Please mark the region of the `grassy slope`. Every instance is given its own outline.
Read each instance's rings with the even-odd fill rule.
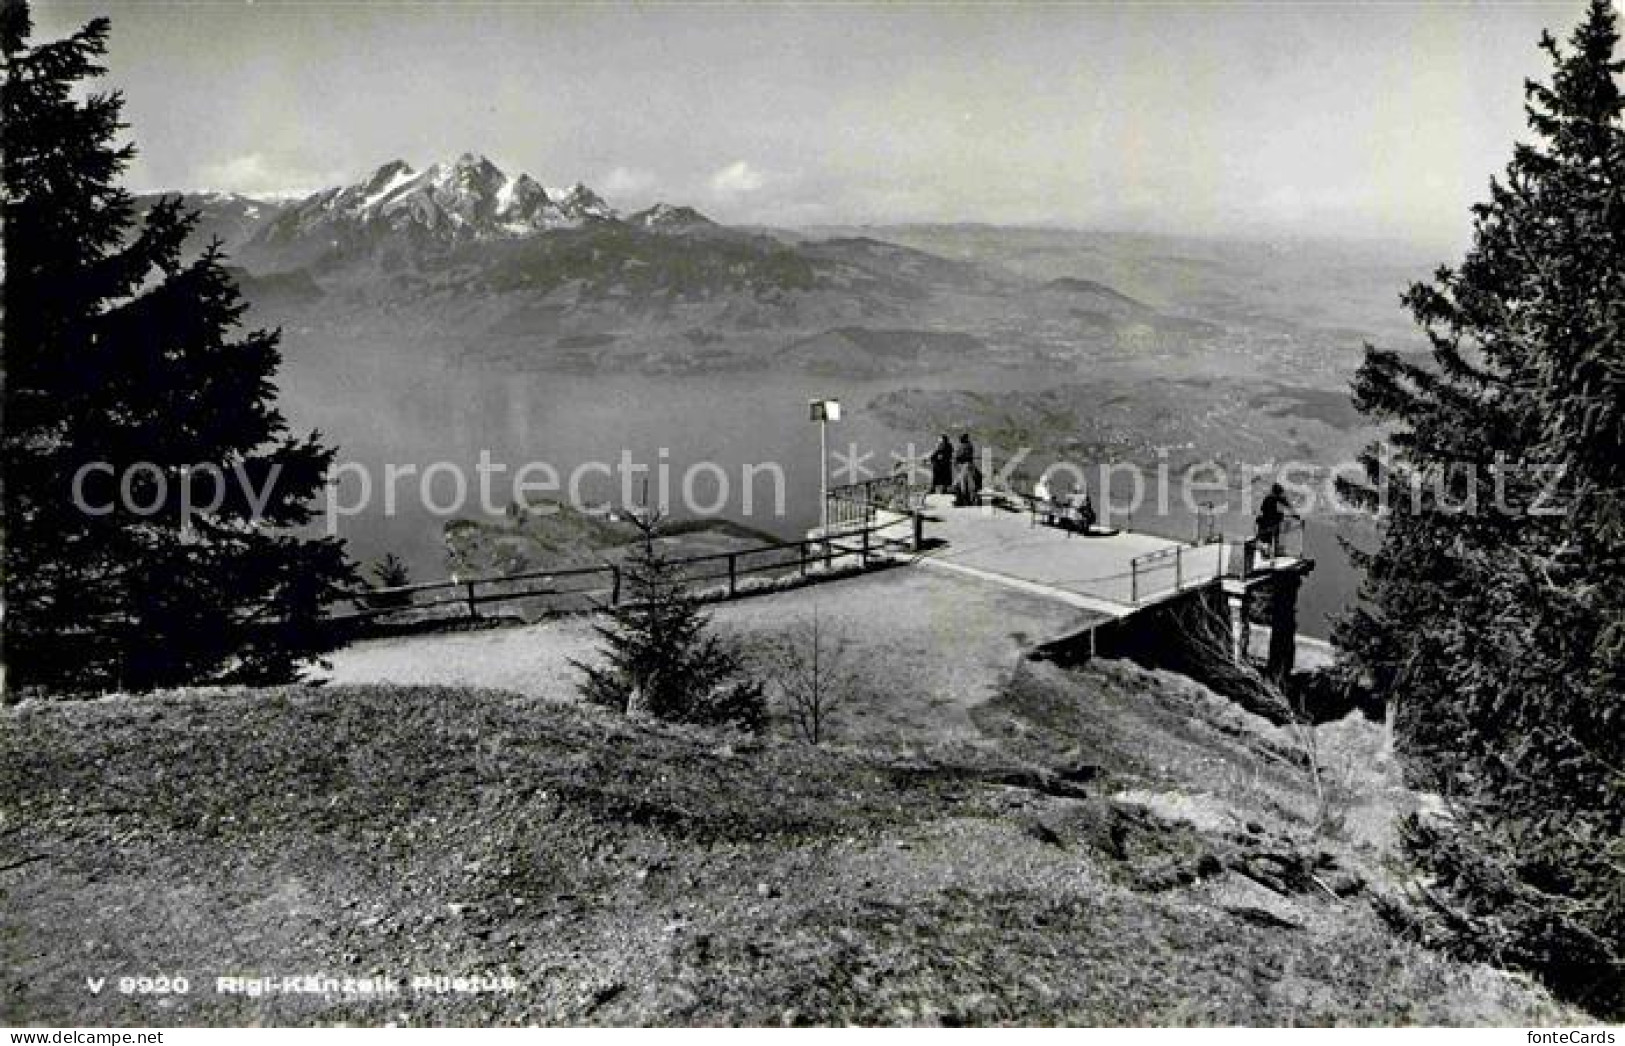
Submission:
[[[185,694],[6,710],[0,720],[0,828],[11,868],[0,873],[0,1023],[413,1022],[779,1023],[912,1022],[1240,1023],[1433,1021],[1525,1024],[1563,1019],[1538,993],[1501,974],[1452,964],[1388,935],[1358,892],[1341,901],[1315,888],[1272,894],[1248,878],[1268,853],[1291,848],[1304,786],[1268,731],[1179,679],[1108,664],[1072,673],[1042,665],[1019,668],[1005,694],[975,712],[987,742],[901,756],[880,748],[825,750],[623,722],[595,711],[487,690],[367,687]],[[365,1003],[315,998],[228,999],[208,991],[214,974],[473,972],[509,969],[523,985],[517,994]],[[194,993],[169,1005],[84,990],[84,976],[162,971],[191,973]],[[1062,798],[1007,770],[1072,764],[1080,744],[1100,770],[1082,798]],[[1322,875],[1357,874],[1369,845],[1355,831]]]

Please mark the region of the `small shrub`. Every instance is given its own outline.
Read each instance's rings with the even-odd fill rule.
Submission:
[[[844,642],[837,638],[832,642],[815,604],[808,620],[775,643],[768,653],[772,684],[779,695],[796,735],[805,742],[816,745],[828,739],[833,713],[852,695],[852,681],[844,666]]]

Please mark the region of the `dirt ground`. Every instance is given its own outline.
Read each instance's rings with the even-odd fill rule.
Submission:
[[[735,640],[748,652],[759,652],[773,639],[806,626],[816,613],[827,647],[837,655],[845,684],[831,730],[836,740],[918,743],[977,736],[968,713],[1000,690],[1023,652],[1034,644],[1078,628],[1088,618],[1077,610],[985,582],[906,569],[894,569],[708,607],[718,632]],[[461,685],[505,689],[550,700],[575,701],[577,675],[569,659],[591,659],[596,639],[587,618],[565,618],[537,625],[426,637],[363,641],[333,655],[326,679],[341,684]]]

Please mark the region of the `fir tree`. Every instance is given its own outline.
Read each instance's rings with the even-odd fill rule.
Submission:
[[[741,658],[709,630],[709,621],[687,589],[679,569],[658,547],[659,516],[632,516],[643,538],[621,567],[623,582],[622,599],[607,609],[608,623],[594,627],[603,642],[602,664],[571,662],[582,674],[580,690],[586,701],[627,715],[711,726],[730,726],[757,732],[766,722],[766,700],[763,686],[746,676]]]
[[[1409,825],[1412,848],[1434,879],[1435,928],[1460,951],[1537,970],[1567,995],[1614,1016],[1625,1011],[1625,615],[1625,162],[1615,16],[1607,0],[1595,0],[1565,49],[1547,35],[1540,42],[1555,66],[1550,84],[1526,84],[1526,111],[1534,142],[1517,146],[1510,165],[1473,213],[1473,243],[1462,263],[1409,290],[1403,299],[1431,343],[1431,366],[1371,348],[1354,384],[1360,409],[1393,426],[1392,460],[1373,451],[1366,459],[1367,483],[1354,493],[1389,508],[1381,547],[1357,558],[1365,570],[1365,605],[1342,622],[1336,638],[1362,676],[1387,699],[1411,779],[1453,797],[1453,822]]]
[[[300,537],[333,456],[315,437],[292,438],[274,400],[278,333],[258,330],[236,334],[244,305],[214,245],[188,261],[181,248],[196,219],[172,200],[161,203],[135,228],[131,196],[116,183],[135,152],[114,142],[121,131],[119,93],[81,93],[83,83],[101,75],[110,23],[99,18],[65,39],[30,46],[31,23],[25,3],[6,0],[0,10],[4,123],[4,388],[5,656],[12,686],[83,690],[218,681],[257,683],[291,679],[301,663],[331,647],[318,617],[330,586],[351,579],[340,541]]]
[[[407,588],[412,582],[410,570],[406,562],[394,553],[389,553],[371,566],[370,573],[376,588],[385,589]],[[412,592],[384,592],[367,596],[364,604],[370,609],[402,609],[413,605],[414,600]]]

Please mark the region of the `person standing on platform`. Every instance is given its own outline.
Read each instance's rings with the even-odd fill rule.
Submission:
[[[954,487],[956,505],[965,506],[980,504],[981,473],[975,462],[975,449],[968,433],[962,434],[955,450],[953,459],[955,468]]]
[[[1263,502],[1256,520],[1259,547],[1269,549],[1269,558],[1275,559],[1279,554],[1281,532],[1286,518],[1300,519],[1292,507],[1281,484],[1273,485]]]
[[[936,494],[945,494],[952,492],[954,465],[954,447],[948,434],[942,434],[936,447],[928,458],[931,470],[931,493]]]

